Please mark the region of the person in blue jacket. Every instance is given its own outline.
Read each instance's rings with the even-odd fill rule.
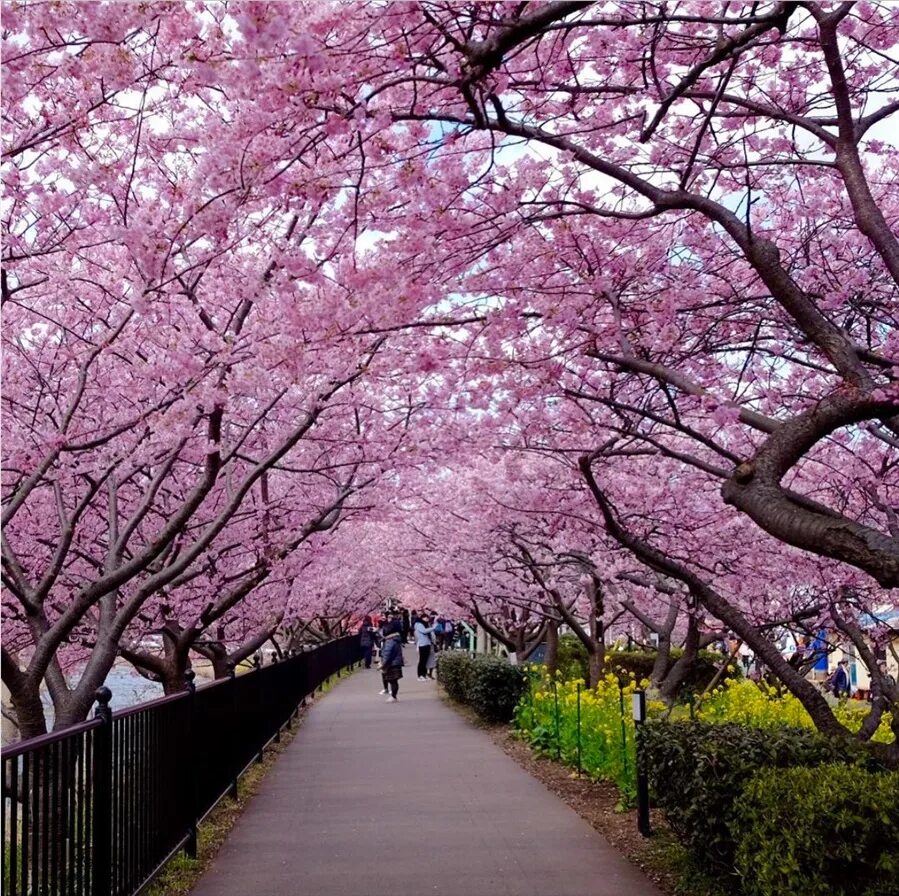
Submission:
[[[832,682],[833,694],[839,699],[848,698],[851,694],[851,680],[849,670],[849,662],[845,659],[841,659],[833,676]]]
[[[430,618],[426,613],[423,613],[419,620],[415,623],[414,630],[418,655],[418,664],[417,673],[419,681],[427,681],[427,664],[432,648],[431,634],[435,631],[435,626],[429,626]]]

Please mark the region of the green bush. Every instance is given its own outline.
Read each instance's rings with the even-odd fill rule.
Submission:
[[[614,672],[622,683],[629,678],[631,673],[636,680],[649,679],[654,666],[657,655],[655,651],[639,650],[622,651],[617,650],[606,652],[606,668]]]
[[[638,680],[650,677],[657,655],[656,651],[633,650],[629,651],[610,651],[606,656],[606,666],[614,670],[625,684],[630,672]],[[693,668],[680,687],[680,693],[693,693],[701,691],[711,682],[724,658],[719,654],[705,650],[700,650]],[[684,651],[678,648],[672,648],[669,655],[668,672]],[[733,660],[729,665],[730,677],[740,676],[739,665]]]
[[[653,669],[657,655],[657,651],[634,649],[630,650],[609,650],[606,654],[606,669],[615,671],[622,685],[626,685],[631,673],[636,680],[648,679]],[[559,638],[558,667],[559,678],[564,681],[580,679],[589,681],[587,650],[574,634],[566,633]],[[712,680],[724,658],[720,654],[705,650],[700,650],[694,668],[681,686],[681,692],[701,692]],[[668,669],[682,656],[683,651],[678,648],[671,648]],[[731,661],[728,675],[733,679],[741,674],[739,663]]]
[[[899,891],[899,773],[872,773],[858,767],[836,764],[814,768],[800,767],[785,770],[765,769],[750,780],[737,801],[731,827],[737,844],[736,863],[747,896],[777,896],[792,892],[826,893],[831,896],[895,896]]]
[[[573,634],[567,633],[559,636],[558,651],[558,673],[561,680],[588,680],[588,657],[586,649],[582,642]]]
[[[517,704],[527,688],[527,676],[521,667],[510,665],[507,660],[489,656],[472,656],[459,652],[445,652],[438,657],[438,676],[451,699],[471,706],[485,720],[493,722],[509,722],[512,718]]]
[[[650,721],[641,729],[639,756],[646,769],[655,804],[662,809],[669,824],[683,844],[699,862],[714,863],[726,872],[733,872],[736,844],[730,826],[735,802],[750,779],[762,769],[801,766],[817,767],[826,763],[860,761],[863,754],[845,743],[832,741],[809,729],[787,727],[756,729],[734,724]],[[789,800],[789,790],[784,790],[783,798]]]
[[[512,718],[517,704],[527,688],[527,677],[521,667],[511,665],[505,660],[494,657],[484,657],[475,660],[474,670],[469,685],[469,703],[485,720],[497,722],[509,722]]]
[[[468,654],[460,651],[451,651],[440,654],[438,658],[437,674],[449,697],[457,702],[466,703],[474,661]]]

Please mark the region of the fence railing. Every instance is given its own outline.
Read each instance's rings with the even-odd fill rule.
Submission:
[[[361,659],[358,637],[348,636],[258,670],[195,688],[191,679],[185,691],[114,713],[109,710],[110,691],[99,688],[96,717],[70,728],[12,745],[2,753],[2,793],[3,893],[12,896],[131,896],[140,892],[174,854],[182,849],[195,856],[198,824],[226,794],[236,796],[239,777],[291,720],[301,702],[332,676]]]

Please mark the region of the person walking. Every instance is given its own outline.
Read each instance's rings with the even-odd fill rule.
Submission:
[[[384,688],[381,693],[387,694],[386,703],[397,702],[398,696],[399,681],[402,677],[402,669],[404,662],[401,640],[401,623],[389,625],[381,650],[381,671]]]
[[[832,681],[833,695],[839,699],[848,698],[851,694],[851,681],[849,669],[849,661],[844,658],[839,663],[834,673]]]
[[[426,681],[428,660],[432,650],[431,634],[435,631],[435,627],[428,625],[431,618],[424,612],[415,625],[414,630],[418,652],[418,662],[417,671],[418,681]]]
[[[371,616],[365,616],[359,630],[360,647],[362,652],[365,669],[371,669],[373,652],[375,641],[375,633],[372,622]]]

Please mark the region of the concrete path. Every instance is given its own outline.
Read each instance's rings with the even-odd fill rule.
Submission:
[[[413,649],[408,647],[398,703],[387,705],[379,694],[380,676],[376,670],[361,670],[343,681],[311,709],[296,739],[283,753],[192,896],[359,896],[370,893],[395,896],[661,896],[653,884],[609,846],[588,824],[436,696],[436,682],[416,682]]]

